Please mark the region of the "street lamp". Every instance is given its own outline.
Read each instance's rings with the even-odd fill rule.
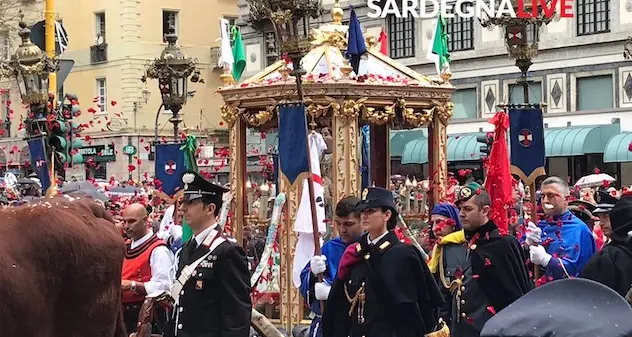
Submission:
[[[301,64],[301,60],[311,47],[309,39],[309,35],[310,17],[314,19],[318,18],[322,12],[322,8],[319,0],[298,0],[294,1],[280,0],[249,0],[252,21],[270,20],[273,24],[276,38],[280,43],[281,52],[286,54],[292,62],[293,69],[290,74],[296,77],[299,101],[303,99],[302,84],[301,75],[306,73]]]
[[[170,24],[168,32],[165,37],[168,43],[160,57],[152,61],[147,63],[145,75],[141,79],[145,84],[147,78],[158,79],[158,85],[164,108],[171,111],[173,115],[169,120],[174,126],[174,138],[178,139],[178,124],[182,122],[179,112],[186,103],[188,94],[187,83],[190,77],[191,82],[195,83],[200,80],[200,71],[197,67],[198,59],[193,59],[186,56],[177,43],[178,37],[175,31],[175,26]]]
[[[137,116],[138,110],[142,105],[143,104],[147,104],[149,100],[151,93],[149,89],[145,87],[142,91],[142,101],[136,101],[133,103],[134,121],[133,126],[134,124],[134,132],[138,131],[137,130]]]
[[[53,101],[54,97],[50,98],[48,80],[50,73],[54,73],[59,69],[58,60],[54,58],[49,58],[37,45],[33,44],[30,37],[31,31],[23,21],[19,23],[20,30],[18,34],[21,38],[21,44],[8,63],[2,63],[2,76],[7,77],[14,76],[17,81],[19,91],[23,102],[31,107],[31,115],[27,116],[27,123],[29,136],[36,134],[41,134],[46,128],[46,121],[49,110],[48,103]]]
[[[552,18],[546,16],[542,6],[538,3],[535,14],[527,18],[512,17],[506,14],[498,17],[492,17],[484,19],[479,19],[483,27],[487,27],[498,26],[504,28],[506,47],[510,58],[515,60],[515,64],[521,70],[521,76],[517,83],[522,83],[525,103],[528,103],[528,80],[527,78],[528,70],[532,64],[532,58],[537,57],[540,27],[550,23]],[[512,6],[516,13],[521,10],[526,13],[533,13],[531,4],[524,4],[524,8],[519,8],[519,4],[523,3],[523,1],[511,0]]]

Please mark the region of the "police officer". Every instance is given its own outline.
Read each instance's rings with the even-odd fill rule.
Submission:
[[[610,218],[610,212],[613,208],[618,199],[617,197],[611,195],[608,191],[596,191],[594,198],[597,203],[597,207],[592,213],[599,218],[599,224],[603,233],[609,240],[612,235],[612,230]]]
[[[246,254],[236,240],[225,235],[217,222],[217,217],[221,210],[223,193],[228,190],[207,181],[195,172],[189,171],[183,175],[184,191],[182,210],[187,223],[192,229],[194,237],[183,246],[178,257],[176,279],[172,293],[176,303],[171,321],[164,336],[193,337],[245,337],[249,335],[251,318],[250,279]]]

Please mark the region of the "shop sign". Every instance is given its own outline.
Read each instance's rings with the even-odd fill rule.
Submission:
[[[78,153],[84,157],[84,162],[87,162],[89,158],[93,158],[93,162],[110,162],[116,160],[115,149],[113,143],[108,145],[99,145],[83,147],[78,150]]]
[[[127,145],[123,147],[123,153],[129,156],[132,156],[136,154],[137,152],[137,150],[135,146],[131,145]]]

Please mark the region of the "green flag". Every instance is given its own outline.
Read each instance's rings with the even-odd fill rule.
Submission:
[[[444,65],[449,65],[450,59],[448,45],[448,35],[446,31],[446,20],[440,15],[437,20],[434,33],[431,41],[429,51],[428,49],[427,59],[432,61],[435,63],[438,75],[440,75]]]
[[[195,158],[195,154],[197,150],[197,142],[196,137],[192,135],[188,135],[184,143],[180,148],[180,150],[185,151],[185,166],[187,170],[198,172],[197,164]],[[191,228],[187,225],[185,220],[183,218],[182,223],[182,227],[183,231],[182,238],[182,242],[183,244],[187,242],[192,238],[193,234]]]
[[[234,25],[231,30],[232,30],[232,34],[234,43],[232,47],[232,52],[234,60],[233,68],[232,72],[234,80],[238,82],[240,79],[245,69],[246,65],[246,58],[245,47],[239,29]]]

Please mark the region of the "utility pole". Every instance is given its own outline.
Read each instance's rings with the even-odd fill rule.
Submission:
[[[56,39],[55,0],[46,0],[45,5],[45,41],[46,53],[48,57],[53,58],[56,56],[56,46],[55,39]],[[56,72],[49,73],[49,91],[55,95],[57,95],[57,83]]]

